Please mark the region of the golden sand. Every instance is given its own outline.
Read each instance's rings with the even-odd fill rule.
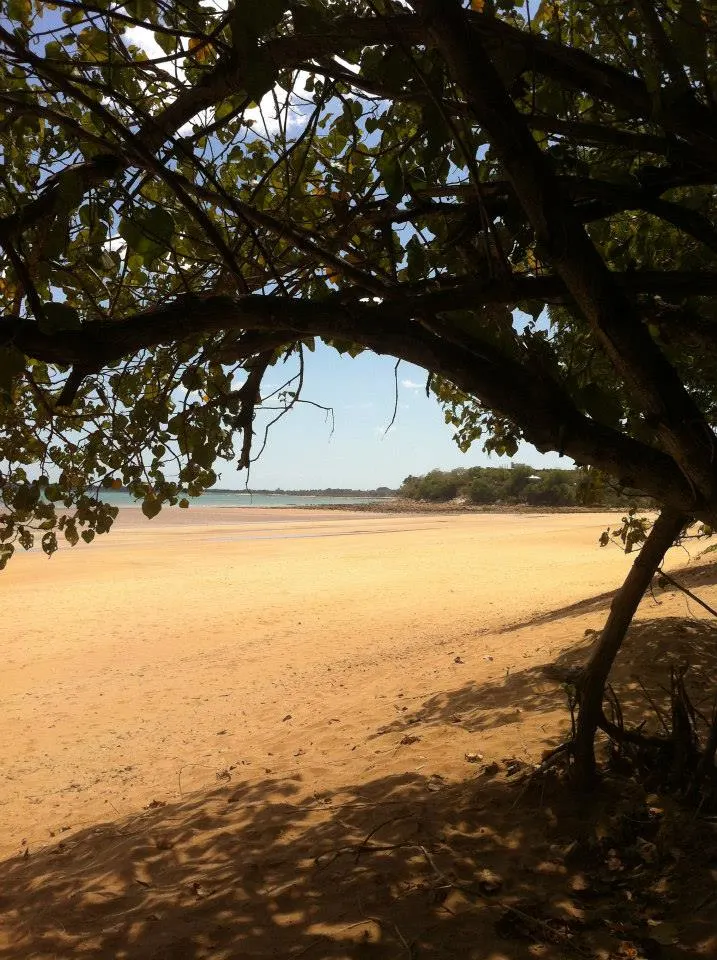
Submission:
[[[242,775],[300,773],[307,788],[326,789],[408,761],[393,740],[376,736],[427,701],[444,704],[410,761],[447,775],[461,771],[465,751],[536,758],[553,730],[554,717],[521,718],[519,702],[503,706],[479,736],[453,726],[449,747],[443,741],[452,713],[481,710],[468,691],[486,683],[500,685],[511,672],[549,661],[564,648],[582,639],[585,626],[598,627],[602,615],[587,614],[506,634],[500,630],[615,588],[630,561],[616,549],[599,549],[596,539],[609,518],[604,515],[384,515],[235,509],[167,513],[159,523],[148,523],[133,510],[124,510],[116,529],[93,545],[64,550],[49,561],[37,553],[16,557],[1,578],[5,634],[0,729],[0,851],[17,853],[24,838],[35,847],[62,831],[135,812],[153,801],[175,800],[241,767]]]
[[[164,514],[151,524],[127,509],[111,536],[47,560],[37,553],[18,557],[0,578],[5,628],[0,724],[0,960],[84,958],[95,960],[234,960],[238,957],[350,960],[426,956],[440,960],[562,960],[564,942],[545,924],[528,935],[498,905],[503,897],[532,914],[574,925],[588,956],[626,956],[621,928],[605,944],[603,929],[582,927],[586,876],[568,858],[585,808],[543,779],[528,793],[511,772],[563,739],[569,723],[564,692],[547,666],[581,664],[630,561],[615,548],[599,549],[597,539],[609,515],[375,515],[325,511],[197,509]],[[717,676],[716,629],[693,602],[673,590],[645,600],[615,670],[618,692],[633,724],[647,711],[642,682],[659,698],[674,658],[691,658],[694,702],[712,696]],[[717,957],[712,903],[704,898],[709,851],[665,865],[641,865],[633,900],[652,883],[666,890],[686,956]],[[679,575],[714,605],[715,567],[691,565]],[[600,900],[606,917],[624,913],[626,873]],[[486,875],[495,893],[478,899],[461,891]],[[674,550],[668,565],[685,567],[685,552]],[[589,831],[601,820],[591,805]]]

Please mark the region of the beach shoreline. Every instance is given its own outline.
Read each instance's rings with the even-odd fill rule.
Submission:
[[[577,515],[621,518],[627,512],[627,507],[560,507],[517,505],[477,505],[393,499],[369,503],[325,504],[262,505],[258,506],[191,503],[190,508],[166,507],[149,522],[138,506],[122,504],[113,529],[129,526],[188,526],[219,522],[226,523],[277,521],[286,522],[296,519],[321,521],[333,518],[403,516],[515,516],[519,517],[568,516]],[[651,515],[653,511],[640,509],[640,515]]]

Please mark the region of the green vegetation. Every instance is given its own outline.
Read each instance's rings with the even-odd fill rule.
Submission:
[[[585,469],[540,469],[513,463],[510,467],[483,467],[461,468],[450,471],[434,470],[421,477],[407,476],[397,494],[408,499],[435,502],[446,502],[457,499],[476,505],[513,504],[564,507],[576,506],[615,507],[650,506],[649,501],[632,491],[627,491],[605,482],[603,477]]]

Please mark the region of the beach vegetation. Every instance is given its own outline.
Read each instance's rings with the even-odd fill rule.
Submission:
[[[559,469],[537,468],[513,462],[510,467],[480,467],[458,468],[448,471],[434,470],[423,476],[408,476],[397,491],[399,497],[415,501],[444,502],[457,501],[463,504],[486,505],[524,505],[561,507],[628,508],[632,507],[655,508],[655,504],[635,491],[623,488],[606,477],[587,468]]]

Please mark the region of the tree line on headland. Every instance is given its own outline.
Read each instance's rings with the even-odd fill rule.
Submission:
[[[581,506],[614,507],[651,506],[651,500],[638,495],[633,491],[618,487],[596,471],[584,469],[539,469],[523,464],[514,464],[509,467],[482,467],[460,468],[448,471],[434,470],[420,477],[409,476],[404,480],[398,492],[399,497],[417,501],[448,502],[458,499],[475,505],[519,505],[565,507]]]

